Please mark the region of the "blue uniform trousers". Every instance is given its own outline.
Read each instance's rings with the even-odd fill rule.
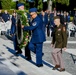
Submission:
[[[16,49],[16,43],[17,45],[16,40],[16,36],[13,36],[12,38],[14,46],[15,51]]]
[[[32,51],[36,51],[36,63],[37,65],[42,64],[42,52],[43,42],[41,43],[34,43],[30,42],[29,45],[29,49]]]
[[[14,49],[19,52],[22,52],[18,45],[17,38],[15,34],[12,38],[13,39]]]

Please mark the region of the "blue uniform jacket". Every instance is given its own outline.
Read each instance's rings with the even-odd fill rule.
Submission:
[[[42,23],[43,24],[41,19],[37,16],[34,20],[33,18],[33,21],[32,21],[30,26],[28,26],[24,27],[24,30],[32,30],[32,34],[31,41],[33,43],[41,43],[45,41],[46,39],[45,38],[45,34],[43,30],[42,29],[42,25],[43,27]]]
[[[7,14],[3,13],[2,16],[3,19],[6,23],[9,19],[10,21],[10,16],[7,12]]]
[[[39,16],[43,22],[44,25],[46,26],[48,23],[48,16],[45,12],[44,19],[43,18],[43,17],[41,13]]]
[[[51,25],[54,26],[54,14],[52,12],[50,15],[50,27]]]
[[[48,25],[48,16],[45,12],[44,18],[42,14],[39,14],[39,16],[43,23],[43,30],[45,33],[46,29],[45,31],[46,25]]]
[[[17,33],[16,32],[16,19],[13,15],[11,19],[12,21],[11,30],[11,34]]]

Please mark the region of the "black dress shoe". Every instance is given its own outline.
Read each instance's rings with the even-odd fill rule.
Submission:
[[[62,68],[59,70],[60,72],[65,71],[65,68]]]
[[[27,61],[31,60],[31,57],[26,57],[26,60],[29,60]]]
[[[35,66],[39,67],[43,67],[43,64],[38,64]]]
[[[43,57],[44,53],[42,53],[42,55]]]
[[[60,65],[55,65],[55,68],[54,66],[52,70],[54,70],[60,68]]]
[[[14,54],[18,55],[16,54],[22,54],[22,52],[19,52],[19,51]]]

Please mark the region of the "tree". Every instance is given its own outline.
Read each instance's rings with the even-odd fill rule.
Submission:
[[[57,2],[62,4],[66,4],[68,7],[69,3],[69,0],[46,0],[48,4],[48,7],[49,5],[51,9],[52,7],[52,3],[56,3]],[[35,0],[35,4],[36,6],[39,10],[43,9],[43,0]],[[45,6],[46,6],[46,5],[45,4]]]
[[[38,10],[42,10],[43,9],[43,5],[42,0],[38,0],[38,7],[37,5]]]
[[[56,8],[56,3],[59,3],[64,4],[68,6],[69,5],[69,1],[71,0],[47,0],[48,4],[48,8],[49,10],[53,10],[52,9],[52,6],[53,2]],[[51,8],[51,9],[50,9],[50,8]]]
[[[16,9],[16,2],[11,2],[11,9]]]
[[[1,0],[2,9],[11,9],[11,4],[12,0]]]
[[[25,3],[25,0],[19,0],[19,2],[24,3]]]
[[[68,7],[69,3],[70,0],[51,0],[56,3],[57,2],[62,4],[66,4]]]

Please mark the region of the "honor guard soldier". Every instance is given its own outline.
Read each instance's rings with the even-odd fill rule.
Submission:
[[[16,30],[17,32],[16,27],[17,27],[16,24],[16,17],[17,17],[16,13],[13,12],[11,20],[12,22],[10,34],[11,34],[14,46],[14,48],[16,52],[15,54],[17,55],[22,53],[22,52],[18,45],[19,45],[17,39],[17,37]]]
[[[53,62],[55,66],[54,68],[53,66],[53,70],[58,69],[56,68],[60,68],[59,71],[62,72],[60,71],[65,71],[64,64],[63,65],[62,54],[61,56],[62,52],[62,49],[66,50],[64,49],[66,49],[67,41],[67,34],[65,26],[60,23],[60,19],[57,15],[55,18],[54,16],[54,22],[56,26],[54,30],[53,38],[52,41],[51,46],[55,48],[54,49],[51,53],[52,53],[53,61]]]
[[[12,22],[10,34],[12,37],[13,42],[14,46],[14,49],[17,50],[17,46],[16,41],[17,41],[16,37],[17,39],[16,34],[16,13],[13,13],[11,18],[11,22]]]
[[[28,11],[30,12],[31,19],[32,17],[32,22],[30,24],[32,25],[28,26],[23,26],[22,24],[22,28],[26,31],[29,30],[32,30],[32,36],[29,44],[29,48],[32,52],[32,50],[35,51],[36,51],[36,66],[41,67],[43,66],[42,59],[42,55],[43,43],[46,39],[45,38],[45,34],[42,28],[43,23],[42,22],[42,21],[37,14],[37,9],[36,8],[32,8]]]
[[[25,54],[26,60],[31,60],[31,58],[30,51],[28,47],[29,41],[25,47]],[[18,6],[18,10],[23,11],[24,11],[24,4],[22,3],[18,3],[17,6]],[[26,14],[26,16],[28,16],[27,14],[26,12],[23,14]],[[28,19],[28,17],[27,17],[27,21]],[[19,15],[21,16],[23,15]],[[21,18],[22,17],[20,17],[20,18]],[[24,35],[23,34],[23,36],[24,36]],[[29,40],[29,37],[28,38]],[[21,51],[21,50],[20,49],[20,51]]]
[[[18,38],[17,40],[18,36],[16,35],[21,33],[17,33],[18,29],[17,31],[18,24],[16,27],[16,21],[18,21],[18,19],[19,19],[21,15],[18,15],[17,13],[16,19],[15,17],[12,21],[11,34],[12,35],[13,35],[14,46],[16,51],[16,53],[14,54],[18,55],[22,53],[22,51],[20,47],[19,48],[20,44],[18,42]],[[31,60],[30,50],[28,48],[28,43],[25,48],[25,56],[27,60]],[[18,6],[18,10],[24,11],[24,4],[22,3],[20,3],[16,6]],[[19,29],[19,31],[20,31],[20,30]]]

